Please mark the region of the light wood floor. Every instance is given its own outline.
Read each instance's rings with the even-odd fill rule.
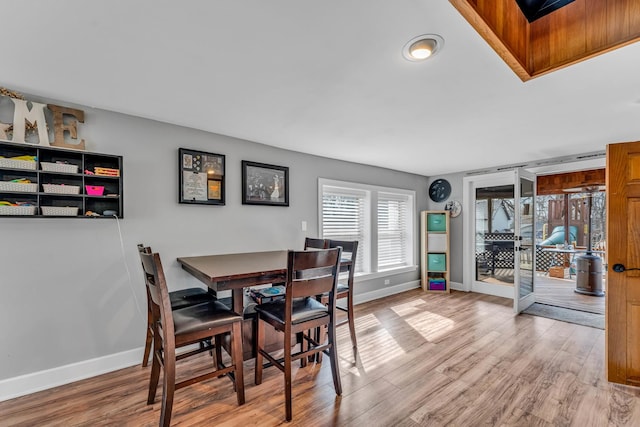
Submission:
[[[604,331],[545,318],[526,315],[513,316],[511,301],[485,295],[456,292],[449,294],[425,294],[418,289],[392,297],[357,306],[357,330],[360,346],[360,358],[354,363],[346,328],[340,328],[341,377],[344,391],[342,397],[335,397],[328,362],[296,370],[294,381],[294,421],[288,425],[315,426],[481,426],[637,426],[640,422],[640,393],[638,389],[607,383],[604,376]],[[152,426],[158,423],[160,403],[145,405],[149,370],[137,366],[9,401],[0,403],[0,426]],[[225,426],[284,426],[283,381],[281,373],[273,368],[266,369],[263,385],[253,386],[253,366],[249,361],[246,365],[246,404],[238,408],[229,379],[224,378],[199,384],[177,391],[172,424],[182,426],[218,425]]]

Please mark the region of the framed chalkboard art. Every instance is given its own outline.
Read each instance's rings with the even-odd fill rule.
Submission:
[[[242,204],[253,205],[289,206],[289,167],[279,166],[247,161],[242,160]]]

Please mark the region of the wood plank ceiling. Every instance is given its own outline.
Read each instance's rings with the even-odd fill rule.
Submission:
[[[524,82],[528,80],[610,51],[634,42],[640,40],[640,0],[577,0],[529,24],[515,0],[449,0],[453,5]]]
[[[605,169],[597,169],[593,170],[589,170],[565,173],[549,175],[537,176],[537,184],[536,195],[546,195],[565,194],[566,190],[578,188],[605,186]]]

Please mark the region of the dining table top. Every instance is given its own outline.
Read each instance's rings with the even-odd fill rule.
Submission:
[[[252,252],[229,254],[207,255],[176,258],[183,268],[207,284],[221,283],[265,276],[286,276],[288,256],[288,250],[276,250],[274,251]],[[342,272],[351,265],[352,259],[344,257],[340,261]]]
[[[183,269],[216,292],[230,290],[232,291],[232,304],[234,312],[243,313],[243,302],[242,293],[244,288],[265,284],[285,283],[287,274],[288,250],[274,250],[276,251],[253,252],[183,257],[177,258]],[[343,258],[340,262],[340,271],[347,271],[351,266],[353,261],[349,258]]]
[[[183,268],[202,280],[204,279],[211,283],[223,282],[233,280],[238,280],[257,276],[286,275],[287,267],[287,250],[277,250],[275,251],[253,252],[229,254],[209,255],[186,257],[180,257],[176,260],[181,264]]]

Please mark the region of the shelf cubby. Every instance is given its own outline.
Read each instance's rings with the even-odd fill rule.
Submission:
[[[122,219],[123,215],[123,161],[122,156],[95,153],[20,143],[4,142],[0,141],[0,200],[21,206],[0,206],[0,217],[58,217],[99,218],[116,216]],[[87,212],[96,213],[100,216],[88,216]],[[32,161],[24,156],[32,156]],[[15,180],[23,180],[14,184]],[[92,190],[92,194],[88,194],[88,190]]]

